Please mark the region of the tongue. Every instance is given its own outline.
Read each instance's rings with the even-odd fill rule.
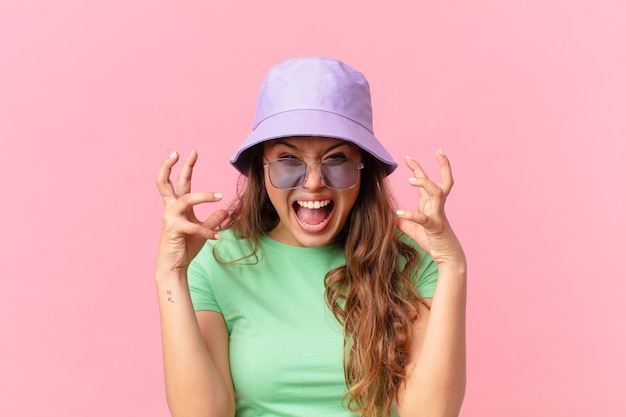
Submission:
[[[327,218],[328,214],[328,208],[324,207],[319,209],[311,209],[299,207],[298,212],[298,216],[302,222],[311,225],[316,225],[321,223]]]

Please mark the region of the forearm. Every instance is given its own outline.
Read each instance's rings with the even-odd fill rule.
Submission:
[[[234,415],[234,401],[224,380],[208,351],[200,330],[191,301],[185,272],[168,272],[163,273],[157,272],[156,283],[161,319],[166,391],[168,403],[173,416],[200,416],[204,417],[215,416],[225,417]]]
[[[406,384],[402,397],[402,405],[399,410],[402,417],[410,417],[457,416],[464,398],[466,379],[466,342],[465,329],[466,307],[466,266],[464,262],[452,266],[440,265],[437,286],[433,297],[426,328],[422,335],[423,339],[419,344],[419,348],[408,370]]]

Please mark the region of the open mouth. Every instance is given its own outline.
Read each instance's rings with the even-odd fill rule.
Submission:
[[[324,229],[328,223],[332,215],[334,207],[334,202],[330,200],[309,201],[299,200],[294,203],[293,206],[297,219],[302,227],[310,231],[320,231]]]

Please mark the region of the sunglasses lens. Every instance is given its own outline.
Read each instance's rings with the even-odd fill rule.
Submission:
[[[358,177],[358,164],[354,161],[348,159],[336,158],[332,158],[324,161],[321,165],[325,184],[330,188],[341,189],[351,188],[355,185]]]
[[[279,159],[271,162],[269,165],[269,175],[272,185],[277,188],[284,189],[289,189],[296,188],[304,182],[306,171],[306,163],[300,160],[294,159]]]

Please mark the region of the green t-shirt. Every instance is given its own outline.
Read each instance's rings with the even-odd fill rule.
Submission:
[[[294,416],[355,416],[341,405],[341,399],[347,390],[343,371],[343,329],[325,303],[324,277],[329,270],[345,264],[345,258],[340,245],[309,248],[289,246],[264,236],[256,259],[250,258],[231,264],[218,263],[214,257],[212,249],[214,245],[223,260],[236,260],[251,253],[246,240],[236,239],[230,231],[222,231],[220,241],[209,241],[191,264],[189,270],[189,286],[195,309],[216,311],[223,315],[228,329],[231,373],[236,394],[237,417]],[[417,286],[422,298],[432,297],[437,279],[437,264],[419,248],[422,261],[418,273]]]

